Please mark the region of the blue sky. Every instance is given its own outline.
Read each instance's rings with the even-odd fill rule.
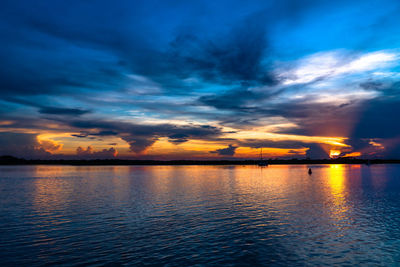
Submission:
[[[260,147],[272,158],[348,156],[400,158],[400,129],[398,125],[399,101],[400,25],[398,1],[286,1],[19,1],[3,1],[0,10],[0,54],[2,61],[0,68],[0,153],[33,158],[107,157],[168,159],[177,158],[256,158]]]

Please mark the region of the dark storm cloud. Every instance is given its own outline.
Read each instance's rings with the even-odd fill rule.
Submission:
[[[175,143],[181,143],[191,139],[199,139],[206,140],[216,138],[222,134],[221,129],[207,125],[200,125],[178,126],[169,124],[149,125],[143,125],[120,122],[98,121],[90,120],[73,120],[64,122],[78,129],[88,129],[88,131],[82,132],[85,134],[76,137],[85,137],[91,135],[115,135],[120,137],[124,140],[129,143],[131,151],[138,153],[143,151],[150,146],[160,138],[163,137],[168,137],[170,142]]]
[[[190,34],[179,34],[171,44],[171,49],[169,57],[171,57],[171,65],[183,78],[192,76],[199,77],[206,81],[211,82],[225,84],[235,83],[244,81],[249,82],[254,82],[266,84],[271,84],[275,83],[275,78],[267,71],[268,66],[262,66],[262,60],[265,60],[267,47],[266,32],[265,18],[260,14],[255,14],[242,22],[226,35],[220,36],[212,40],[201,40],[197,36]]]
[[[227,93],[224,100],[216,96],[208,96],[201,99],[203,103],[219,107],[236,105],[230,101],[252,101],[259,96],[246,89],[253,84],[272,85],[278,82],[271,71],[270,58],[275,52],[269,46],[268,30],[278,22],[298,21],[308,10],[320,5],[325,5],[329,1],[303,1],[301,5],[294,1],[289,0],[263,4],[257,1],[250,1],[245,5],[228,1],[222,2],[211,8],[201,0],[189,3],[178,2],[173,5],[160,2],[144,1],[120,1],[116,4],[105,1],[88,2],[74,1],[43,1],[35,3],[28,1],[18,4],[8,0],[3,5],[0,29],[5,37],[0,52],[4,63],[0,68],[1,91],[11,96],[44,95],[56,96],[63,95],[74,96],[82,100],[87,92],[104,90],[123,91],[130,80],[123,73],[133,73],[145,76],[161,85],[162,89],[185,94],[198,87],[204,87],[203,82],[226,85],[241,85],[243,89]],[[84,115],[88,113],[89,109],[57,107],[40,103],[39,111],[44,114]],[[171,113],[178,112],[182,107],[166,107],[162,110]],[[193,85],[187,84],[186,78],[198,78],[200,82]],[[147,109],[157,111],[161,106],[152,104],[147,105]],[[221,12],[226,14],[226,6],[238,8],[221,17]],[[207,117],[211,115],[198,113],[194,115]],[[171,141],[181,142],[186,139],[171,139]],[[210,17],[204,17],[205,12],[209,13]],[[210,20],[217,22],[212,24]]]
[[[245,5],[224,0],[211,8],[203,1],[180,2],[170,5],[166,3],[153,1],[120,1],[112,4],[108,1],[85,2],[79,1],[42,1],[38,2],[24,1],[17,3],[8,0],[2,5],[0,29],[4,37],[1,51],[3,62],[8,62],[0,67],[1,90],[14,94],[60,94],[67,87],[75,93],[83,89],[101,90],[106,84],[111,84],[112,89],[121,88],[124,82],[123,72],[131,71],[162,83],[164,88],[188,87],[180,80],[193,76],[197,76],[205,80],[224,84],[245,81],[266,84],[276,83],[275,78],[268,70],[265,60],[269,53],[267,33],[269,27],[280,21],[294,21],[299,19],[306,10],[329,1],[303,1],[301,5],[294,1],[289,0],[281,2],[267,3],[251,1]],[[228,6],[238,8],[221,17],[221,12],[225,13]],[[212,25],[208,20],[221,22]],[[204,12],[208,12],[210,17],[204,18]]]
[[[45,150],[46,146],[51,150],[55,147],[50,147],[51,144],[44,144],[44,146],[38,142],[37,138],[37,134],[22,133],[6,132],[0,132],[0,155],[8,155],[27,158],[34,158],[47,157],[51,155],[51,153]]]
[[[156,142],[158,138],[156,137],[144,137],[128,134],[127,134],[122,137],[120,137],[130,145],[130,151],[137,153],[141,153]]]
[[[242,14],[229,23],[229,28],[224,25],[209,25],[214,29],[212,34],[204,33],[208,31],[195,31],[190,24],[186,27],[180,27],[175,37],[167,44],[168,50],[149,50],[152,64],[150,69],[145,61],[138,68],[139,64],[135,63],[135,70],[144,75],[148,75],[168,89],[188,88],[183,79],[190,78],[200,78],[201,81],[224,85],[245,83],[249,86],[254,85],[273,85],[279,82],[271,69],[271,58],[278,51],[273,51],[269,45],[268,32],[271,26],[283,21],[298,21],[306,10],[329,1],[303,1],[301,5],[292,0],[263,4],[245,15]],[[232,5],[232,1],[224,4]]]
[[[3,38],[0,47],[1,64],[0,68],[1,98],[8,106],[0,108],[1,119],[12,121],[2,128],[50,130],[49,121],[61,129],[78,131],[82,133],[73,135],[78,138],[97,138],[101,136],[118,136],[130,143],[132,151],[141,152],[163,136],[176,145],[192,139],[216,140],[222,134],[219,128],[196,126],[176,126],[165,124],[151,126],[101,120],[97,119],[99,114],[125,116],[128,110],[149,111],[165,117],[188,115],[202,121],[210,119],[221,124],[241,128],[263,124],[266,118],[279,116],[298,124],[298,128],[281,128],[275,132],[312,135],[344,135],[353,129],[352,138],[394,138],[400,130],[396,123],[399,103],[397,84],[390,88],[382,81],[372,81],[361,84],[361,88],[381,93],[383,97],[365,102],[350,102],[340,106],[323,103],[311,103],[308,99],[296,101],[290,100],[276,104],[273,100],[282,93],[299,92],[308,86],[304,84],[298,87],[283,87],[274,67],[273,63],[286,53],[293,59],[318,51],[341,48],[337,43],[332,46],[300,47],[301,52],[278,51],[282,43],[274,44],[274,35],[285,36],[288,28],[292,29],[318,16],[350,4],[346,1],[261,1],[219,1],[212,5],[203,1],[176,1],[172,3],[160,1],[118,1],[114,3],[107,1],[9,1],[5,0],[0,11],[0,32]],[[157,95],[161,97],[172,96],[179,100],[182,95],[194,95],[199,98],[194,102],[175,101],[163,102],[155,97],[146,102],[141,96]],[[294,33],[299,42],[309,42],[314,46],[321,37],[314,34],[313,28],[303,36],[301,30]],[[275,143],[269,142],[270,147],[298,148],[304,144]],[[201,112],[194,109],[200,106],[213,107],[212,111]],[[360,115],[360,122],[355,121],[349,114]],[[131,88],[133,84],[143,89],[139,93]],[[138,76],[143,81],[134,83],[132,75]],[[385,18],[385,29],[393,18]],[[120,107],[119,114],[107,112]],[[84,105],[70,105],[66,98],[73,103],[80,102]],[[35,108],[40,115],[28,113]],[[110,93],[111,97],[101,97],[104,92]],[[293,42],[292,49],[296,50],[298,44]],[[355,128],[350,130],[348,126],[353,123]],[[76,120],[77,115],[86,120]],[[249,142],[249,146],[258,146]]]
[[[65,123],[77,128],[84,129],[101,129],[100,133],[112,133],[108,131],[111,130],[117,132],[131,132],[136,134],[145,136],[151,133],[168,137],[171,136],[180,136],[184,135],[194,137],[199,137],[212,135],[216,135],[221,133],[220,129],[216,127],[207,125],[193,125],[183,126],[168,124],[158,124],[154,125],[138,124],[114,121],[94,120],[65,120]]]
[[[278,51],[272,51],[269,45],[268,31],[279,23],[296,24],[311,10],[318,8],[332,7],[329,1],[301,1],[288,0],[269,2],[249,1],[245,4],[233,1],[222,1],[211,6],[202,1],[179,1],[172,4],[156,1],[120,1],[113,3],[106,1],[42,1],[38,2],[24,1],[17,3],[8,0],[2,5],[0,30],[3,30],[3,62],[8,62],[0,67],[0,77],[3,85],[1,89],[13,94],[56,94],[65,93],[65,86],[71,93],[89,89],[96,90],[106,89],[110,90],[121,89],[126,81],[122,74],[131,72],[151,78],[170,90],[182,88],[188,89],[188,85],[181,80],[194,76],[213,83],[232,84],[244,81],[261,84],[276,84],[276,79],[270,70],[268,58]]]
[[[226,148],[218,149],[214,151],[210,151],[210,153],[217,153],[218,155],[225,156],[232,156],[235,154],[235,150],[239,147],[237,147],[231,144]]]

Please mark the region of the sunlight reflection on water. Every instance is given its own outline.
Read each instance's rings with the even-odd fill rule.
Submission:
[[[265,168],[253,166],[20,166],[0,166],[0,260],[3,265],[88,264],[101,265],[112,263],[131,265],[154,264],[188,265],[201,264],[247,265],[252,264],[293,265],[361,264],[368,265],[392,265],[400,261],[400,165],[375,165],[370,167],[358,165],[317,165],[313,166],[297,165],[273,165]],[[311,176],[306,172],[310,166],[314,170]]]

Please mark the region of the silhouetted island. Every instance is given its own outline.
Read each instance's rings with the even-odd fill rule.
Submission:
[[[247,160],[137,160],[115,159],[92,159],[84,160],[80,159],[72,160],[64,160],[54,159],[50,160],[36,159],[32,159],[28,160],[11,156],[0,156],[0,165],[258,165],[259,161],[251,159]],[[272,159],[268,160],[268,165],[281,164],[370,164],[396,164],[400,163],[400,159],[367,159],[345,158],[339,158],[335,159],[318,159],[320,160],[312,159]]]

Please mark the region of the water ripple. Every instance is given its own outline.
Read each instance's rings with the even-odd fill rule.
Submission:
[[[312,177],[307,174],[308,166],[294,166],[271,166],[262,169],[252,166],[178,166],[96,167],[42,166],[0,167],[0,262],[2,266],[32,266],[65,265],[118,266],[147,265],[186,266],[217,265],[232,266],[243,265],[304,266],[345,265],[386,266],[400,263],[400,183],[399,179],[400,167],[396,165],[362,166],[330,165],[314,166]]]

